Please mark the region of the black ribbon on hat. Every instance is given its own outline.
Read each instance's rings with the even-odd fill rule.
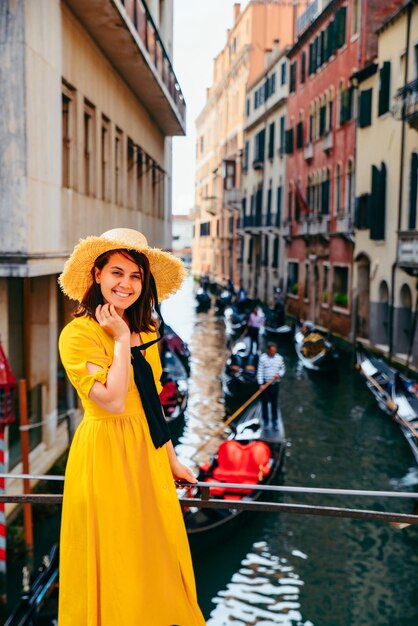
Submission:
[[[161,315],[154,276],[151,274],[150,279],[152,292],[154,300],[154,308],[160,319],[159,334],[158,338],[139,346],[131,347],[132,363],[135,383],[139,393],[149,427],[151,438],[156,449],[161,447],[171,439],[170,433],[167,422],[164,416],[158,393],[156,387],[152,369],[150,365],[146,360],[142,352],[155,343],[157,343],[164,335],[164,321]]]

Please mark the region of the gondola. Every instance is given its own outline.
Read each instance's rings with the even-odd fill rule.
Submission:
[[[312,322],[306,321],[302,325],[299,321],[295,326],[294,343],[297,355],[302,365],[309,370],[318,371],[331,371],[335,369],[339,356],[332,342],[320,331],[316,328]]]
[[[389,415],[393,416],[398,423],[411,448],[416,461],[418,462],[418,383],[402,375],[394,368],[388,365],[385,361],[366,350],[362,344],[358,342],[356,352],[356,360],[359,371],[364,375],[367,386],[374,396],[380,409]]]
[[[244,312],[240,312],[239,308],[234,302],[225,308],[224,314],[225,332],[228,337],[238,336],[244,329],[246,327],[248,315]]]
[[[167,324],[165,324],[165,332],[160,342],[161,351],[169,350],[179,358],[188,376],[190,376],[190,364],[191,354],[187,343],[183,341],[179,335]]]
[[[224,315],[225,308],[231,304],[233,295],[231,293],[228,289],[223,289],[218,297],[215,302],[215,307],[214,312],[216,316],[220,316]]]
[[[186,409],[188,400],[188,388],[187,375],[186,371],[177,355],[169,350],[164,350],[161,354],[161,360],[163,368],[163,373],[161,379],[163,388],[160,394],[160,399],[167,421],[171,422],[181,417]]]
[[[238,425],[236,433],[228,439],[220,444],[217,454],[208,462],[202,465],[197,478],[199,482],[228,482],[266,485],[274,483],[283,464],[286,445],[281,414],[279,420],[279,431],[264,430],[261,426],[261,406],[258,402],[249,412],[245,421]],[[186,506],[183,510],[185,524],[192,552],[201,551],[219,543],[245,521],[249,511],[234,509],[200,509]],[[210,497],[238,501],[246,501],[269,500],[263,491],[251,491],[247,489],[235,490],[213,486],[210,490]],[[193,497],[198,487],[188,493]]]
[[[278,315],[274,309],[265,309],[265,332],[272,336],[279,341],[290,338],[292,334],[292,327],[284,323],[283,317]]]
[[[44,557],[44,560],[42,564],[29,581],[29,585],[26,589],[26,580],[24,583],[24,588],[19,602],[4,624],[4,626],[52,626],[57,624],[58,606],[58,576],[59,572],[58,561],[58,546],[54,544],[48,556]]]
[[[251,340],[247,335],[233,345],[230,356],[227,360],[221,374],[221,385],[225,403],[227,410],[232,412],[247,400],[250,396],[254,394],[258,387],[256,378],[258,361],[258,354],[251,348]]]
[[[195,296],[196,298],[197,304],[196,309],[199,311],[206,311],[210,308],[211,304],[211,298],[207,290],[200,287],[197,291]]]

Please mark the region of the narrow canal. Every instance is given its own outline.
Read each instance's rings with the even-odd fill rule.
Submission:
[[[290,626],[418,626],[418,528],[396,529],[383,522],[366,522],[285,514],[251,514],[248,523],[218,548],[197,555],[194,560],[199,599],[209,626],[264,626],[275,624]],[[384,490],[418,490],[418,471],[411,452],[398,427],[374,405],[372,397],[354,368],[350,355],[344,355],[335,374],[328,378],[310,373],[300,368],[290,341],[279,346],[288,370],[281,389],[281,406],[288,444],[284,468],[280,481],[287,485]],[[185,421],[173,434],[177,451],[183,461],[196,469],[189,460],[199,444],[222,423],[224,408],[221,402],[219,375],[227,355],[223,321],[214,317],[213,310],[203,314],[194,312],[193,280],[189,279],[181,291],[163,306],[164,317],[189,344],[192,354],[192,371],[190,381],[190,399]],[[411,512],[411,503],[396,500],[378,502],[361,498],[344,499],[327,496],[284,497],[282,501]],[[37,551],[46,550],[57,534],[58,523],[56,517],[37,529],[38,544]],[[197,459],[202,461],[217,448],[217,439]],[[10,580],[16,580],[16,565],[10,573]]]

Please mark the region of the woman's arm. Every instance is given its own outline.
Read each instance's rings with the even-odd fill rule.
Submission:
[[[175,480],[182,480],[186,482],[192,483],[196,483],[197,479],[191,471],[191,470],[181,463],[179,461],[176,455],[173,445],[170,440],[166,445],[167,452],[172,473]]]
[[[105,304],[96,308],[96,319],[105,331],[114,338],[114,352],[112,364],[109,368],[105,385],[97,381],[93,385],[90,392],[89,397],[100,407],[111,413],[120,413],[124,410],[129,383],[131,355],[130,348],[130,332],[129,328],[122,318],[117,313],[113,305]],[[93,363],[87,362],[87,370],[91,374],[102,368]]]

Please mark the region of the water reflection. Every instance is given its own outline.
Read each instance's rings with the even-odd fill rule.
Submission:
[[[282,624],[293,626],[416,626],[418,619],[416,600],[418,596],[418,528],[412,527],[400,531],[382,523],[301,516],[260,514],[251,517],[248,524],[217,549],[195,557],[195,568],[199,599],[209,626]],[[396,424],[378,410],[355,370],[350,355],[342,355],[338,373],[331,378],[308,372],[298,365],[291,342],[278,347],[286,361],[287,373],[281,389],[281,406],[289,445],[282,480],[289,485],[296,485],[385,490],[417,490],[418,472],[409,448]],[[224,408],[220,400],[219,375],[227,355],[222,321],[215,318],[211,309],[206,313],[195,313],[193,297],[193,284],[190,279],[178,295],[170,299],[164,312],[168,322],[189,342],[192,354],[192,371],[190,383],[190,401],[184,430],[179,438],[177,450],[186,464],[196,449],[222,422]],[[287,496],[285,501],[411,512],[412,504],[408,501],[342,500],[335,497]],[[216,450],[221,434],[201,454],[200,461]]]

